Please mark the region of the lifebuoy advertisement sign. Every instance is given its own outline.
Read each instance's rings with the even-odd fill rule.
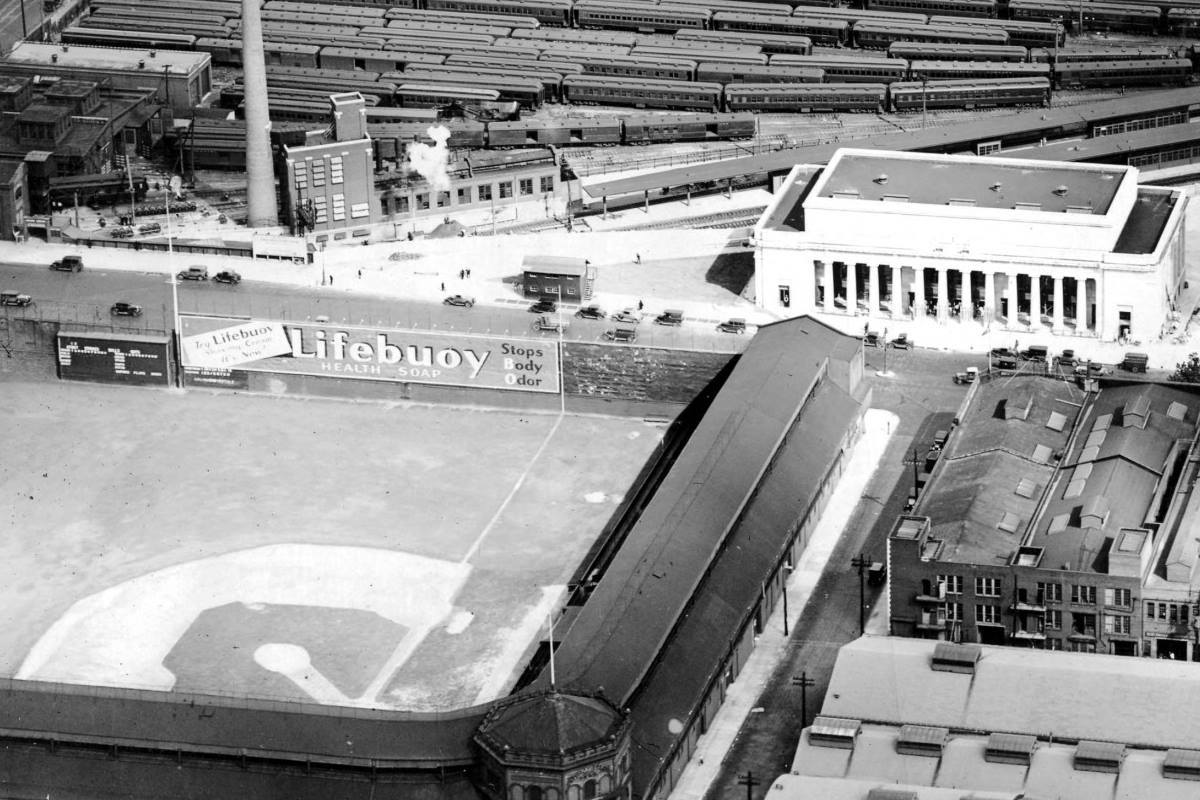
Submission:
[[[341,325],[322,323],[273,321],[185,315],[181,317],[183,363],[188,372],[209,375],[226,371],[268,372],[555,393],[560,390],[558,342],[552,340]]]

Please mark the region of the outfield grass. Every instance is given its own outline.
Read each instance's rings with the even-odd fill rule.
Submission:
[[[78,601],[147,574],[263,546],[300,544],[368,548],[467,563],[471,573],[453,600],[453,614],[438,623],[387,682],[389,705],[428,709],[462,706],[503,691],[537,634],[538,609],[555,597],[658,442],[660,430],[629,419],[565,417],[540,455],[557,417],[443,407],[396,406],[199,392],[182,393],[79,384],[6,382],[0,385],[0,405],[8,422],[0,465],[0,515],[6,530],[0,541],[0,674],[13,675],[40,636]],[[312,636],[313,665],[326,664],[356,689],[365,679],[346,672],[347,656],[362,646],[364,631],[349,625],[345,638]],[[272,677],[231,688],[215,659],[209,689],[275,695],[280,682]],[[187,690],[205,690],[204,670],[187,676]],[[247,640],[262,641],[262,626],[248,625]],[[181,598],[155,598],[168,611]]]

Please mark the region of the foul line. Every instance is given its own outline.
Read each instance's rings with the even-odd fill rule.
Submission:
[[[468,563],[473,557],[481,545],[524,482],[534,466],[546,448],[564,419],[564,415],[560,413],[557,417],[554,424],[510,491],[480,534],[468,549],[460,563]]]

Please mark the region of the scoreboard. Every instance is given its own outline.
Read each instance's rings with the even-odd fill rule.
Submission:
[[[57,350],[58,372],[60,379],[113,383],[165,386],[171,386],[170,336],[157,336],[60,330],[57,335]]]

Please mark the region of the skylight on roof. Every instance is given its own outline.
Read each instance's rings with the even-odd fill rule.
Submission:
[[[1005,512],[997,526],[998,529],[1010,533],[1015,533],[1020,525],[1020,520],[1018,516],[1011,512]]]
[[[1049,463],[1053,452],[1051,448],[1042,444],[1039,444],[1035,446],[1032,456],[1032,459],[1040,463]]]
[[[1181,421],[1186,420],[1187,410],[1187,406],[1178,402],[1171,402],[1167,410],[1167,415],[1171,418]]]
[[[1022,478],[1018,483],[1015,492],[1017,495],[1028,499],[1033,497],[1037,490],[1037,484],[1032,480],[1028,478]]]
[[[1057,432],[1061,432],[1064,428],[1068,418],[1062,413],[1056,411],[1051,413],[1046,423],[1046,427]]]
[[[1083,492],[1087,481],[1079,479],[1075,479],[1070,481],[1063,495],[1063,499],[1071,499],[1079,497]]]
[[[1112,413],[1107,413],[1097,417],[1092,426],[1092,431],[1106,430],[1110,427],[1112,419]]]
[[[1061,533],[1067,529],[1070,517],[1070,513],[1064,513],[1055,516],[1051,519],[1046,533],[1053,534]]]

